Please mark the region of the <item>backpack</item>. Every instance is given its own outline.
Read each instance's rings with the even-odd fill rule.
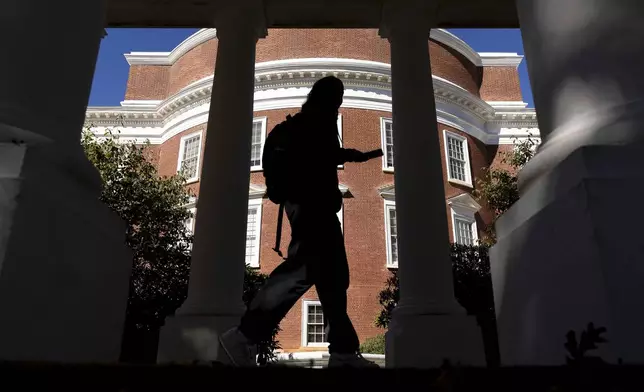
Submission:
[[[280,246],[284,208],[284,204],[288,198],[289,184],[292,180],[289,176],[290,169],[289,164],[291,164],[290,160],[289,147],[292,140],[292,133],[294,129],[292,116],[288,115],[285,121],[275,126],[268,135],[265,141],[262,156],[262,165],[268,198],[274,203],[279,205],[279,209],[277,226],[275,247],[273,249],[283,258]]]

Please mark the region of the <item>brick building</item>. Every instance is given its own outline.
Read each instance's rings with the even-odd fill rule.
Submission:
[[[252,137],[246,252],[246,262],[268,274],[281,260],[273,250],[278,208],[265,198],[261,162],[262,144],[268,132],[287,115],[297,112],[313,82],[321,76],[335,75],[343,80],[346,90],[338,126],[344,146],[364,150],[382,148],[385,152],[383,159],[361,164],[348,164],[338,169],[345,205],[338,215],[343,227],[351,272],[351,286],[349,290],[349,313],[362,340],[383,332],[373,325],[379,308],[377,295],[390,273],[398,265],[393,150],[394,125],[392,120],[391,75],[389,43],[374,29],[270,29],[267,37],[257,42],[255,74],[254,114]],[[523,57],[513,53],[478,53],[457,37],[444,30],[432,30],[428,43],[434,86],[445,194],[445,209],[451,242],[473,243],[493,216],[471,196],[484,167],[499,163],[498,152],[511,148],[515,139],[539,135],[535,112],[523,102],[517,68]],[[150,140],[160,175],[172,175],[183,165],[190,174],[189,186],[198,198],[215,61],[218,43],[215,29],[203,29],[192,35],[170,52],[134,52],[125,55],[130,71],[125,98],[120,107],[89,107],[85,119],[99,136],[108,128],[119,127],[122,139]],[[318,351],[324,349],[321,309],[314,290],[310,290],[282,321],[279,339],[285,351]],[[283,247],[290,234],[286,223]],[[190,206],[198,220],[196,201]],[[194,229],[195,219],[188,223]]]

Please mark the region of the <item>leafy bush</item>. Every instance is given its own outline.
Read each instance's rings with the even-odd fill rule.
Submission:
[[[245,305],[248,306],[268,278],[268,275],[259,272],[247,266],[246,267],[244,281],[243,294],[242,298]],[[258,346],[258,364],[264,365],[271,361],[272,363],[276,358],[274,351],[280,348],[279,343],[275,338],[281,329],[277,326],[273,331],[271,340],[262,342]]]
[[[108,131],[105,138],[96,138],[91,131],[84,131],[81,143],[88,158],[98,170],[103,182],[101,199],[127,223],[126,241],[134,255],[121,356],[121,361],[154,363],[156,359],[159,331],[167,316],[172,315],[181,306],[187,295],[191,253],[192,236],[184,222],[193,215],[185,207],[189,202],[191,194],[185,184],[185,179],[181,174],[161,177],[150,159],[149,142],[142,145],[119,141],[118,133],[114,134]],[[243,297],[244,303],[249,304],[268,276],[247,267],[245,275]],[[279,347],[275,337],[280,328],[274,331],[272,340],[259,344],[260,362],[271,360],[275,349]]]
[[[494,221],[512,206],[519,198],[518,179],[517,174],[523,167],[534,155],[538,143],[535,139],[529,138],[515,144],[512,151],[501,153],[501,161],[507,167],[489,167],[483,168],[483,177],[476,179],[476,188],[473,193],[478,199],[484,200],[488,207],[494,214]],[[483,244],[492,245],[496,242],[496,235],[493,223],[485,228],[485,234],[481,241]]]
[[[383,333],[374,337],[366,339],[360,346],[360,352],[368,354],[385,354],[385,337]]]
[[[488,365],[499,365],[499,354],[492,286],[488,253],[488,247],[483,245],[479,246],[468,246],[457,244],[451,244],[451,257],[453,265],[454,288],[456,298],[463,307],[467,310],[468,314],[476,316],[482,332]],[[399,280],[396,272],[392,271],[391,275],[386,282],[386,286],[379,294],[379,301],[382,308],[375,321],[376,327],[387,328],[391,319],[392,313],[400,299],[399,286]]]

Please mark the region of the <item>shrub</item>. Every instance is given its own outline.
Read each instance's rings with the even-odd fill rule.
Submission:
[[[456,244],[451,244],[451,257],[453,266],[454,289],[456,298],[463,307],[467,310],[468,314],[476,316],[478,323],[481,328],[488,365],[499,365],[499,353],[491,276],[487,246],[468,246]],[[392,270],[392,275],[386,280],[386,286],[379,294],[379,301],[382,308],[375,321],[376,326],[387,329],[393,311],[399,300],[399,280],[396,272]]]
[[[385,354],[385,338],[384,334],[382,334],[366,339],[360,346],[360,352],[368,354]]]

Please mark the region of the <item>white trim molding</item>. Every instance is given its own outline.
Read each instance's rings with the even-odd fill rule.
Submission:
[[[123,54],[129,65],[172,65],[181,57],[194,48],[201,44],[217,37],[216,29],[212,28],[208,28],[204,29],[201,29],[187,38],[170,52],[134,52]]]
[[[520,55],[516,53],[489,53],[479,52],[478,54],[481,60],[481,66],[486,67],[509,67],[518,68],[523,60],[524,56]]]
[[[346,85],[343,107],[392,113],[391,84],[391,68],[389,64],[362,60],[323,58],[310,59],[294,59],[273,61],[257,64],[254,100],[254,111],[299,108],[305,100],[314,81],[325,75],[337,75]],[[195,82],[164,100],[124,100],[119,107],[88,107],[85,124],[91,127],[97,136],[103,136],[108,129],[118,127],[123,141],[139,141],[149,140],[151,144],[160,144],[183,131],[207,123],[213,76],[211,75]],[[527,104],[521,101],[499,102],[486,102],[454,83],[433,75],[433,80],[438,122],[465,132],[488,144],[508,144],[513,142],[513,137],[529,129],[532,137],[539,137],[535,109],[526,108]],[[341,127],[342,118],[338,118]]]
[[[308,311],[309,306],[321,306],[321,302],[317,300],[302,300],[301,330],[301,347],[329,347],[329,342],[315,343],[310,343],[308,340]],[[326,334],[325,337],[326,340]]]

